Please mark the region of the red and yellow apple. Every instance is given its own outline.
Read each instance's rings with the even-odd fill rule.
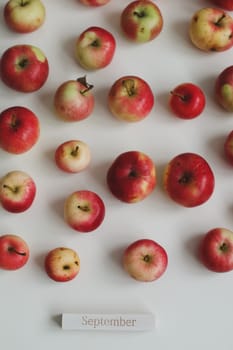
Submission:
[[[28,245],[25,240],[21,237],[17,235],[13,234],[5,234],[1,236],[0,237],[0,267],[1,269],[10,270],[17,270],[21,268],[28,262],[30,253]]]
[[[215,98],[219,105],[229,112],[233,112],[233,65],[231,65],[224,69],[218,76],[215,82]]]

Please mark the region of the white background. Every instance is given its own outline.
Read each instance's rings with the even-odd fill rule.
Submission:
[[[45,52],[50,64],[50,72],[48,80],[42,89],[32,94],[25,94],[13,91],[0,82],[1,110],[14,105],[21,105],[32,109],[40,117],[41,133],[39,141],[29,152],[21,155],[12,155],[0,150],[1,176],[8,171],[19,169],[28,172],[37,183],[37,197],[31,208],[22,214],[11,214],[0,208],[0,234],[11,233],[20,235],[29,243],[31,254],[29,262],[23,269],[14,272],[0,271],[0,322],[1,348],[5,350],[20,349],[29,350],[74,348],[97,349],[140,349],[152,346],[157,349],[218,349],[220,345],[223,350],[232,349],[233,299],[232,273],[218,274],[209,271],[201,265],[196,256],[197,247],[202,235],[210,229],[219,226],[233,229],[232,168],[224,159],[222,149],[224,139],[232,128],[232,116],[221,109],[214,101],[213,88],[216,77],[223,69],[232,64],[233,51],[229,50],[222,53],[203,53],[191,44],[188,35],[188,24],[194,12],[200,8],[211,4],[207,1],[157,0],[164,18],[163,32],[153,41],[145,44],[130,43],[123,35],[119,26],[120,12],[131,1],[113,0],[107,5],[95,9],[82,6],[77,0],[44,0],[47,12],[46,23],[36,32],[24,35],[14,33],[7,29],[2,16],[5,1],[1,1],[0,44],[1,53],[11,45],[28,43],[38,46]],[[197,208],[184,208],[169,200],[162,187],[162,175],[165,164],[176,155],[187,151],[199,153],[209,162],[215,174],[216,182],[215,192],[207,203]],[[125,204],[112,197],[106,186],[106,171],[118,153],[133,149],[143,151],[153,158],[157,168],[158,182],[156,189],[148,198],[137,204]],[[158,322],[156,330],[148,333],[66,332],[60,328],[59,315],[63,312],[123,312],[147,312],[154,312]],[[155,97],[155,105],[149,117],[140,123],[130,124],[118,121],[109,113],[106,102],[108,90],[116,79],[127,74],[135,74],[145,79],[152,87]],[[122,269],[121,258],[124,248],[133,241],[143,237],[154,239],[166,248],[169,258],[168,269],[162,278],[152,283],[140,283],[130,278]],[[58,85],[67,80],[76,78],[87,73],[89,83],[93,83],[96,102],[94,113],[87,119],[78,123],[65,123],[57,118],[53,109],[53,96]],[[118,44],[112,63],[105,69],[94,72],[85,72],[74,60],[74,43],[77,36],[90,25],[102,26],[113,33]],[[63,220],[63,200],[72,192],[79,189],[90,189],[102,196],[106,206],[106,217],[100,228],[90,234],[81,234],[69,228]],[[186,80],[200,85],[206,94],[207,104],[204,113],[197,119],[186,121],[174,117],[168,108],[167,101],[170,90]],[[57,283],[48,278],[43,267],[44,257],[49,250],[61,245],[73,248],[80,254],[81,270],[77,278],[67,283]],[[65,174],[56,168],[53,158],[54,151],[61,142],[74,138],[82,140],[89,144],[92,154],[91,166],[84,172],[76,175]]]

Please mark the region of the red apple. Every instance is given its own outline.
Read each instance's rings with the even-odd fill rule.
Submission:
[[[210,166],[204,158],[197,154],[193,153],[182,153],[173,158],[168,164],[165,170],[163,180],[165,189],[172,200],[186,207],[193,207],[198,206],[206,202],[211,196],[214,190],[215,181],[214,174]]]
[[[103,201],[100,196],[96,193],[92,191],[88,190],[80,190],[73,193],[67,197],[64,206],[64,218],[68,225],[75,230],[83,233],[90,232],[97,229],[102,223],[104,219],[105,215],[105,206]]]
[[[81,3],[87,6],[98,7],[98,6],[102,6],[110,2],[110,0],[79,0]]]
[[[32,111],[27,108],[19,106],[15,106],[9,108],[5,110],[0,113],[0,147],[6,151],[10,153],[17,154],[21,154],[28,151],[35,145],[38,140],[40,133],[40,123],[38,118]]]
[[[201,242],[200,249],[200,254],[201,260],[206,267],[211,270],[215,272],[227,272],[233,270],[233,232],[228,229],[224,228],[214,228],[207,232],[204,236]]]
[[[227,160],[232,166],[233,164],[233,129],[227,136],[225,139],[225,141],[223,147],[224,153]]]
[[[127,38],[135,42],[142,43],[150,41],[154,39],[159,35],[162,30],[163,26],[163,17],[161,12],[158,6],[153,2],[149,0],[137,0],[129,3],[124,9],[121,14],[121,22],[120,22],[123,33],[125,34]]]
[[[129,122],[136,122],[141,120],[148,116],[152,109],[154,105],[154,96],[152,91],[149,85],[146,81],[139,77],[135,76],[124,76],[115,81],[111,87],[108,96],[108,105],[111,112],[116,118]]]
[[[45,55],[40,48],[30,45],[16,45],[9,48],[3,53],[0,62],[0,75],[2,80],[6,85],[15,90],[22,92],[31,92],[39,90],[45,83],[48,77],[49,72],[49,68],[48,61]]]
[[[125,250],[123,256],[123,266],[126,271],[130,276],[139,281],[145,282],[149,282],[154,281],[161,277],[164,273],[167,267],[168,263],[168,257],[165,249],[160,245],[156,242],[150,239],[140,239],[130,244]]]
[[[233,112],[233,65],[229,66],[222,71],[218,76],[215,82],[215,98],[218,103],[227,111],[229,112]]]
[[[223,9],[230,11],[233,11],[233,0],[212,0],[213,4],[217,5],[217,6],[222,8]]]
[[[171,91],[170,95],[169,104],[172,111],[175,115],[182,119],[192,119],[198,117],[203,111],[205,107],[206,103],[206,99],[204,93],[200,87],[194,84],[190,83],[184,83],[177,86]]]
[[[140,201],[144,199],[151,194],[154,189],[156,185],[156,169],[153,160],[149,156],[142,152],[138,151],[129,151],[121,154],[115,159],[108,170],[107,175],[107,183],[110,190],[115,197],[124,202],[129,203],[135,203]]]
[[[69,80],[61,84],[57,89],[54,96],[54,105],[57,115],[65,121],[70,122],[74,122],[83,120],[90,116],[93,111],[94,107],[94,96],[91,90],[94,86],[87,83],[85,76],[76,80]]]
[[[16,170],[8,173],[0,179],[0,201],[4,209],[10,212],[15,213],[20,213],[25,211],[30,208],[35,198],[36,192],[36,185],[33,179],[26,173],[22,171]]]
[[[72,249],[64,247],[59,247],[50,251],[46,256],[44,264],[47,275],[52,279],[57,282],[65,282],[70,281],[75,278],[78,274],[80,270],[80,260],[78,254]]]
[[[78,62],[81,66],[87,70],[94,70],[101,69],[109,65],[111,62],[115,53],[116,45],[116,41],[114,37],[110,32],[103,28],[94,26],[88,28],[80,34],[76,41],[75,46],[75,56]]]
[[[6,234],[1,236],[0,237],[0,267],[1,269],[10,270],[16,270],[22,268],[27,262],[29,258],[29,248],[26,242],[19,236],[12,234]]]

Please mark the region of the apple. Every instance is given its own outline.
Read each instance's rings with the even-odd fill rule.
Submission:
[[[91,154],[89,146],[84,142],[80,140],[70,140],[66,141],[59,145],[55,151],[55,162],[58,168],[68,173],[77,173],[84,170],[88,167],[91,159]]]
[[[18,170],[9,172],[0,179],[0,202],[3,208],[8,211],[12,213],[20,213],[25,211],[30,208],[35,198],[36,192],[36,185],[33,179],[25,172]]]
[[[114,37],[110,32],[103,28],[95,26],[91,26],[93,27],[89,27],[80,34],[75,43],[75,57],[77,61],[84,69],[89,70],[95,70],[104,68],[110,64],[114,56],[116,47],[116,41]]]
[[[41,27],[45,20],[46,12],[45,7],[40,0],[10,0],[5,4],[3,13],[5,21],[9,28],[16,32],[21,33],[29,33],[34,31]]]
[[[227,13],[223,10],[218,8],[213,8],[207,7],[199,10],[192,16],[189,27],[189,34],[191,41],[195,46],[201,50],[206,51],[214,51],[219,52],[224,51],[230,49],[233,45],[233,18]]]
[[[75,80],[69,80],[61,84],[57,89],[54,96],[54,107],[56,112],[59,117],[65,121],[69,122],[73,122],[80,121],[87,118],[92,114],[94,107],[94,96],[91,90],[94,86],[87,82],[86,77],[82,77]]]
[[[40,123],[38,117],[29,109],[25,107],[19,106],[14,106],[6,109],[0,113],[0,147],[6,151],[13,154],[20,154],[24,153],[28,151],[35,145],[39,138],[40,132]]]
[[[53,280],[57,282],[65,282],[73,280],[78,274],[80,270],[80,259],[76,251],[72,249],[65,247],[57,247],[48,252],[45,258],[44,264],[45,270],[48,276]]]
[[[135,42],[144,43],[150,41],[154,39],[159,35],[162,30],[163,26],[163,17],[161,12],[158,6],[153,2],[149,0],[137,0],[129,3],[123,10],[121,14],[120,23],[123,32],[127,38]]]
[[[219,7],[228,11],[233,11],[233,0],[212,0],[213,3]]]
[[[215,82],[215,98],[218,103],[227,111],[229,112],[233,112],[233,65],[229,66],[222,71],[218,76]]]
[[[210,166],[204,158],[198,154],[186,152],[175,156],[167,165],[164,172],[163,179],[164,187],[170,198],[179,204],[186,207],[196,207],[206,202],[211,196],[214,190],[215,182],[214,174]]]
[[[204,93],[200,87],[192,83],[183,83],[176,86],[170,93],[169,104],[172,112],[178,117],[182,119],[192,119],[198,117],[203,111],[205,107],[206,103],[206,99]]]
[[[81,3],[87,6],[97,7],[98,6],[102,6],[110,2],[110,0],[80,0]]]
[[[200,247],[200,257],[203,264],[210,270],[217,272],[227,272],[233,270],[233,232],[228,229],[220,227],[212,229],[205,234],[201,242]]]
[[[228,134],[226,138],[225,139],[223,147],[224,154],[228,162],[232,165],[233,165],[233,130],[231,130]]]
[[[153,240],[149,239],[140,239],[130,244],[125,250],[123,256],[123,266],[125,270],[130,276],[139,281],[146,282],[151,282],[156,280],[162,276],[167,269],[168,261],[168,256],[166,250],[159,244]]]
[[[45,83],[48,77],[49,71],[49,66],[48,61],[45,55],[40,48],[32,45],[20,44],[9,47],[2,55],[0,62],[0,75],[3,82],[9,87],[20,92],[33,92],[39,90]]]
[[[109,90],[108,99],[108,105],[111,112],[116,118],[129,122],[135,122],[140,121],[149,115],[154,105],[154,96],[152,91],[149,85],[146,81],[141,78],[137,76],[130,75],[128,76],[124,76],[116,80]]]
[[[85,233],[93,231],[97,229],[102,223],[104,219],[105,215],[105,205],[101,197],[96,193],[92,191],[88,190],[80,190],[74,192],[67,197],[65,201],[64,208],[64,218],[68,225],[73,229],[80,232]]]
[[[10,270],[16,270],[21,268],[28,262],[29,256],[30,255],[29,248],[27,244],[23,238],[17,235],[11,234],[5,234],[1,236],[0,237],[0,267],[1,269]]]
[[[107,184],[110,190],[115,197],[120,200],[127,203],[135,203],[141,201],[150,195],[154,189],[156,185],[156,170],[155,165],[153,161],[149,156],[144,153],[140,151],[127,151],[117,156],[109,168],[107,172]]]

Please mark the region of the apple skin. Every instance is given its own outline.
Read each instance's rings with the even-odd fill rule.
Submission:
[[[40,123],[38,118],[32,111],[27,108],[20,106],[15,106],[6,109],[0,113],[0,147],[6,151],[13,154],[21,154],[26,152],[30,150],[37,142],[39,138],[40,134]]]
[[[225,157],[229,164],[231,164],[233,167],[233,130],[231,130],[226,137],[223,145],[223,149]]]
[[[161,12],[159,8],[156,4],[149,0],[137,0],[129,3],[124,9],[121,14],[120,23],[123,32],[129,40],[139,43],[144,43],[150,41],[154,39],[159,35],[162,30],[163,26],[163,17]]]
[[[110,0],[79,0],[81,3],[87,6],[98,7],[98,6],[102,6],[110,2]]]
[[[233,65],[229,66],[222,71],[218,76],[215,82],[215,98],[219,105],[229,112],[233,112]]]
[[[0,75],[3,82],[9,87],[17,91],[26,93],[33,92],[38,90],[44,85],[47,80],[49,72],[49,66],[48,61],[45,55],[40,48],[32,45],[20,44],[9,47],[2,55],[0,62]]]
[[[101,197],[96,193],[92,191],[88,190],[80,190],[74,192],[66,198],[64,206],[64,218],[68,225],[73,229],[82,233],[90,232],[96,230],[102,223],[104,219],[105,215],[105,205]]]
[[[128,75],[130,76],[124,76],[116,80],[109,90],[108,99],[108,105],[111,112],[115,117],[121,120],[129,122],[135,122],[140,121],[147,117],[151,111],[154,105],[154,96],[152,91],[148,83],[140,77],[134,76]]]
[[[205,234],[201,242],[200,247],[200,257],[202,262],[208,269],[212,271],[221,273],[226,272],[233,270],[233,232],[228,229],[220,227],[212,229]]]
[[[75,43],[75,57],[77,61],[84,69],[89,70],[96,70],[104,68],[111,63],[115,53],[116,47],[116,41],[114,36],[110,32],[103,28],[95,26],[91,26],[93,27],[89,27],[80,34]]]
[[[212,0],[213,3],[219,7],[228,11],[233,11],[233,0]]]
[[[189,29],[189,34],[191,41],[195,46],[201,50],[208,52],[209,51],[221,52],[230,49],[233,45],[233,18],[227,13],[223,10],[218,8],[213,8],[207,7],[199,10],[194,14],[190,22]]]
[[[15,170],[8,173],[0,179],[0,201],[3,208],[8,211],[12,213],[20,213],[25,211],[30,208],[35,198],[36,194],[36,185],[34,181],[31,176],[24,172],[19,170]]]
[[[45,7],[40,0],[9,0],[6,4],[4,8],[4,12],[3,13],[5,21],[9,28],[16,32],[21,33],[29,33],[34,31],[40,28],[45,21],[46,13]]]
[[[177,155],[166,166],[163,177],[163,181],[165,190],[172,200],[185,207],[196,207],[206,202],[211,196],[214,190],[215,182],[214,174],[210,166],[204,158],[197,154],[188,152]]]
[[[124,202],[129,203],[135,203],[143,200],[151,194],[154,189],[156,185],[157,178],[156,177],[156,169],[154,163],[150,157],[144,153],[140,151],[130,151],[119,154],[121,155],[117,156],[109,168],[107,174],[107,184],[112,194],[118,199]]]
[[[200,87],[192,83],[182,83],[174,88],[170,93],[169,104],[172,111],[176,116],[182,119],[192,119],[198,117],[203,111],[205,107],[206,103],[206,99],[204,93]]]
[[[85,77],[81,77],[76,80],[69,80],[61,84],[57,89],[54,96],[54,107],[57,115],[62,119],[67,122],[77,122],[85,119],[91,115],[93,111],[95,102],[94,96],[91,90],[93,87],[93,85],[88,84]]]
[[[1,269],[10,270],[17,270],[21,268],[28,262],[30,253],[29,248],[26,242],[20,236],[12,234],[6,234],[1,236],[0,237],[0,267]]]
[[[78,274],[80,270],[80,259],[76,251],[72,249],[65,247],[58,247],[48,252],[45,258],[44,264],[45,270],[48,276],[53,280],[57,282],[67,282],[73,280]]]
[[[168,261],[168,256],[166,250],[160,245],[156,242],[150,239],[139,239],[128,246],[125,250],[123,256],[123,266],[126,272],[132,277],[138,281],[145,282],[151,282],[156,280],[162,276],[167,269]]]

